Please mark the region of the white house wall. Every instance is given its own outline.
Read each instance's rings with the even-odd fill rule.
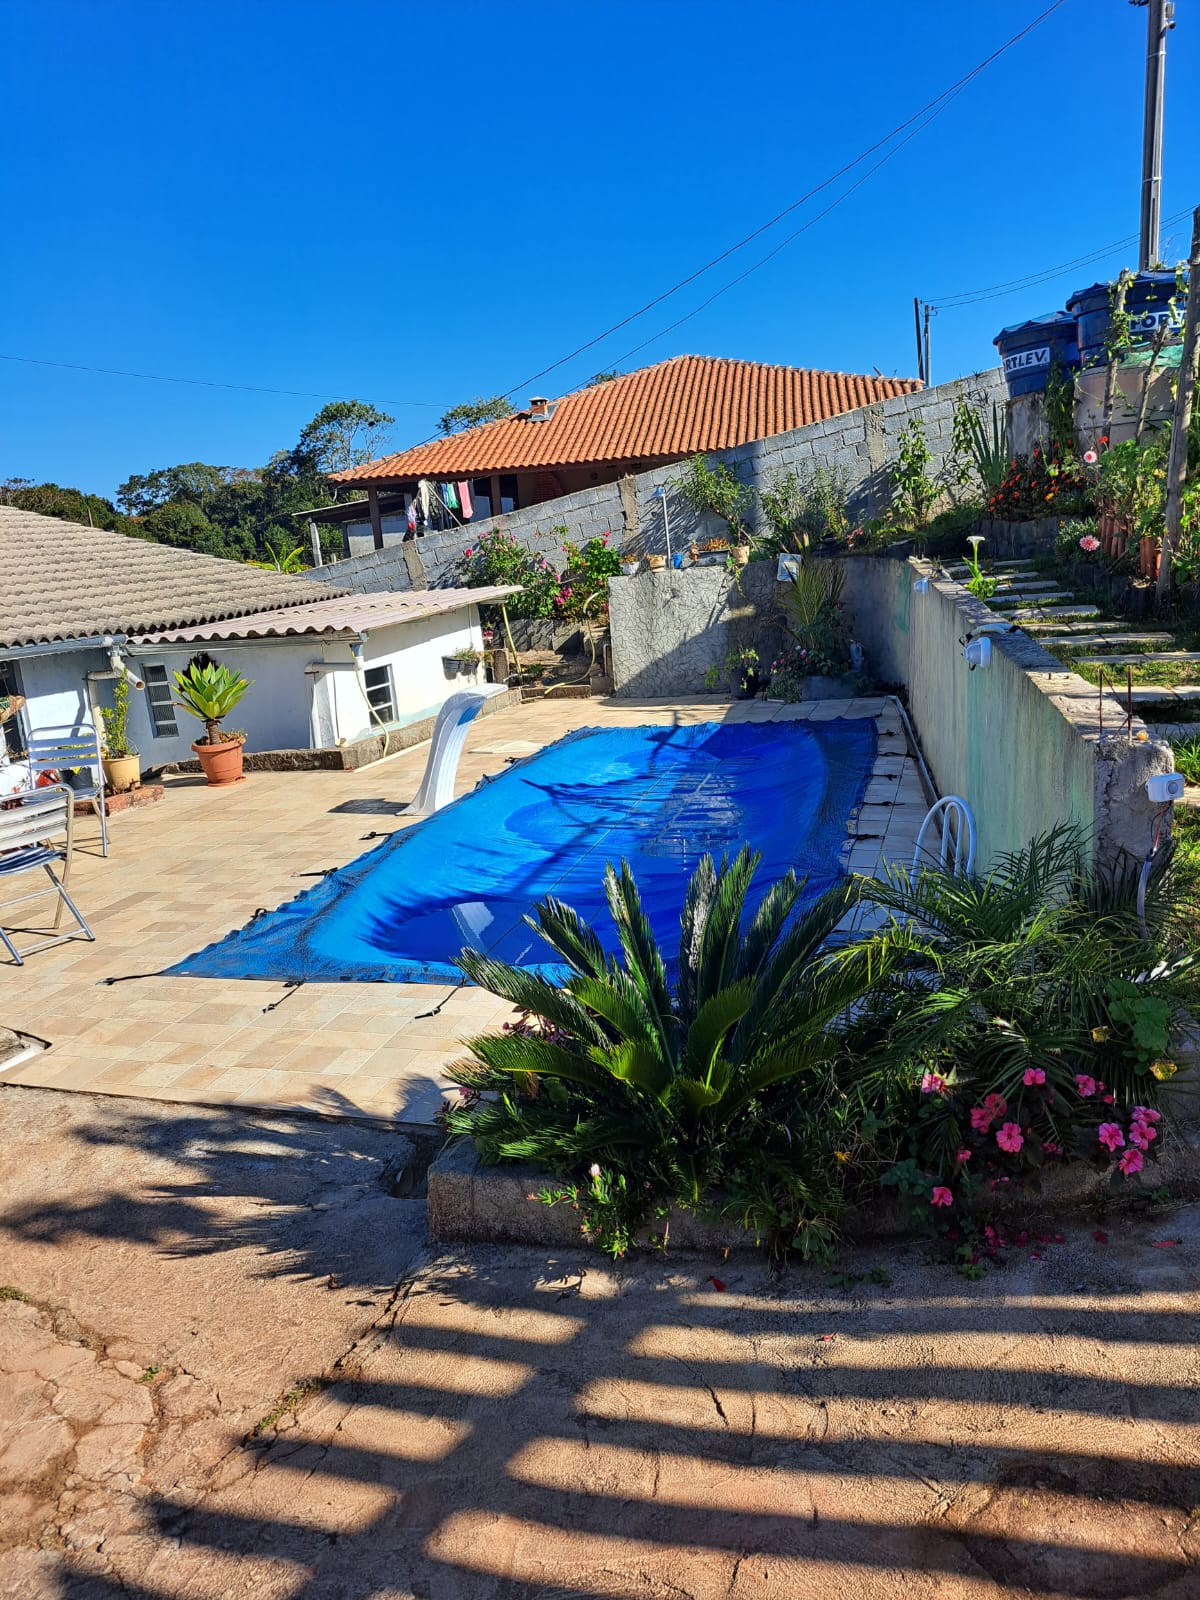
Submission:
[[[225,726],[247,732],[247,750],[309,749],[312,745],[311,687],[313,680],[303,671],[308,662],[321,659],[329,648],[320,640],[268,640],[212,644],[207,650],[212,657],[253,681],[239,705],[225,720]],[[175,736],[155,736],[147,695],[137,694],[131,698],[131,731],[140,751],[144,768],[193,758],[191,743],[203,735],[203,724],[176,707],[175,718],[178,731]],[[184,669],[198,647],[193,646],[147,647],[128,657],[135,672],[149,662],[164,666],[173,685],[173,674]]]
[[[364,650],[364,668],[388,665],[391,669],[397,726],[435,715],[449,695],[464,685],[462,678],[448,678],[442,660],[462,648],[482,649],[482,635],[475,606],[370,631]],[[329,674],[340,736],[351,743],[379,729],[370,720],[364,694],[353,673]]]
[[[91,720],[86,673],[108,669],[109,662],[105,653],[97,649],[71,651],[31,657],[14,654],[27,704],[23,713],[24,725],[33,732],[40,733],[51,729],[80,727]]]

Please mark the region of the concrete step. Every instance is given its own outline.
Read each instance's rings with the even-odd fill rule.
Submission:
[[[1173,641],[1171,636],[1162,634],[1119,633],[1103,634],[1099,633],[1057,634],[1039,631],[1037,635],[1039,643],[1052,644],[1070,651],[1096,649],[1102,649],[1112,646],[1141,643],[1156,644],[1164,643],[1170,645]]]
[[[1038,606],[1070,602],[1075,598],[1072,592],[1055,588],[1035,593],[1023,592],[1019,593],[998,591],[986,602],[995,607],[1007,607],[1021,604]]]
[[[1192,662],[1200,662],[1200,652],[1178,651],[1148,653],[1106,654],[1083,655],[1076,658],[1080,663],[1108,666],[1143,666],[1157,663],[1166,664],[1178,664]]]
[[[1094,617],[1099,615],[1099,609],[1096,605],[1078,604],[1066,604],[1062,605],[1049,605],[1041,610],[1012,611],[1008,613],[1010,619],[1024,624],[1040,615],[1048,617]]]
[[[1099,619],[1076,622],[1040,619],[1035,617],[1022,625],[1026,631],[1040,640],[1059,636],[1070,638],[1076,635],[1095,635],[1105,631],[1114,633],[1125,625],[1120,621]]]
[[[985,562],[985,570],[990,573],[1004,573],[1028,572],[1033,575],[1035,571],[1028,560],[1003,560],[994,562]],[[944,564],[946,570],[953,573],[959,571],[969,573],[970,569],[965,561],[960,560]]]
[[[1158,685],[1134,685],[1132,693],[1136,704],[1162,702],[1167,713],[1171,705],[1185,702],[1194,703],[1200,700],[1200,686],[1192,685],[1182,685],[1175,688],[1169,688]],[[1196,726],[1200,732],[1200,724]]]

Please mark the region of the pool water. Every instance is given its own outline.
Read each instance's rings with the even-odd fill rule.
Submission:
[[[767,888],[790,868],[808,879],[806,904],[840,877],[850,816],[860,801],[876,757],[876,723],[869,718],[820,722],[723,723],[579,730],[507,770],[452,805],[391,837],[297,898],[170,969],[177,975],[312,981],[457,981],[457,956],[464,946],[556,976],[563,969],[523,916],[543,897],[553,894],[594,925],[607,949],[617,945],[602,891],[605,863],[629,861],[664,956],[673,964],[686,885],[702,855],[731,855],[747,842],[764,857],[749,896],[751,914]]]

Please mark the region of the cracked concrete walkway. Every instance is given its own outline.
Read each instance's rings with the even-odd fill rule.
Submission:
[[[756,1262],[648,1261],[616,1271],[593,1253],[481,1248],[422,1258],[422,1201],[393,1198],[379,1182],[398,1142],[383,1132],[11,1089],[0,1091],[0,1141],[21,1155],[0,1171],[0,1250],[4,1280],[28,1298],[0,1301],[0,1595],[17,1600],[609,1600],[995,1600],[1015,1592],[1048,1600],[1190,1600],[1200,1592],[1200,1353],[1197,1348],[1200,1205],[1185,1206],[1064,1229],[1063,1244],[1025,1245],[980,1283],[963,1281],[919,1244],[852,1252],[843,1265],[859,1276],[844,1291],[825,1273],[798,1268],[774,1285]],[[886,1266],[890,1282],[867,1281],[871,1266]]]

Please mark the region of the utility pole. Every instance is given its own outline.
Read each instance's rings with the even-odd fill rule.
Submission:
[[[919,297],[914,296],[913,302],[916,343],[917,365],[918,369],[917,378],[922,384],[926,384],[926,380],[922,341],[922,334]]]
[[[1200,207],[1193,214],[1193,230],[1189,263],[1189,287],[1183,342],[1167,468],[1164,530],[1156,589],[1156,604],[1161,609],[1170,594],[1172,560],[1179,541],[1183,492],[1187,478],[1188,443],[1200,365]]]
[[[924,307],[924,381],[927,387],[932,387],[930,347],[930,322],[931,308],[929,304],[925,302]]]
[[[1151,270],[1159,260],[1160,234],[1165,57],[1167,32],[1175,26],[1173,0],[1131,0],[1131,4],[1147,6],[1147,46],[1140,225],[1139,271]]]

